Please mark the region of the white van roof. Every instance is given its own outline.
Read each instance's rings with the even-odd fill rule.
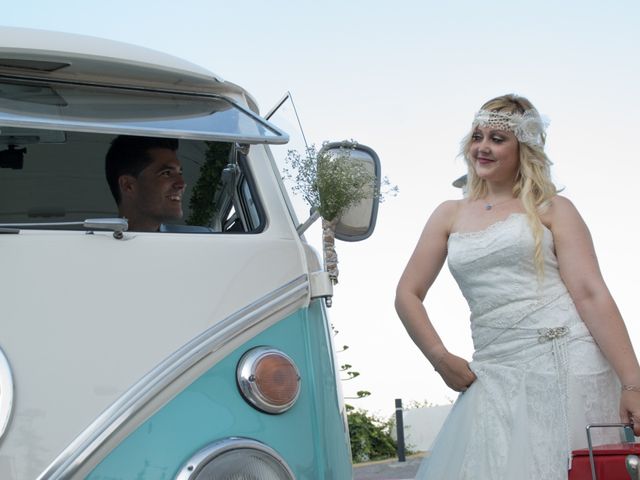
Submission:
[[[0,76],[10,83],[12,78],[21,81],[36,81],[89,87],[123,87],[131,91],[138,90],[142,96],[147,91],[163,92],[167,94],[188,93],[221,97],[229,101],[223,111],[232,106],[243,118],[250,113],[240,111],[247,108],[259,117],[257,102],[246,90],[197,65],[174,56],[139,46],[90,36],[26,28],[0,26]],[[251,143],[287,143],[288,135],[265,120],[257,117],[241,124],[250,129],[242,133],[219,132],[202,136],[204,132],[180,130],[178,138],[193,138],[225,141],[230,140]],[[87,131],[85,127],[71,126],[68,118],[59,125],[49,119],[46,127],[34,125],[35,120],[27,122],[11,117],[6,125],[63,129],[67,127],[81,131]],[[72,101],[64,112],[58,112],[57,117],[73,115],[75,108]],[[25,106],[22,102],[19,107],[11,108],[4,113],[25,114]],[[110,133],[128,134],[143,134],[142,130],[136,133],[126,132],[107,126]],[[189,103],[191,109],[199,103],[187,98],[182,103]],[[48,108],[37,102],[33,102],[33,108]],[[100,103],[101,113],[106,114],[108,110]],[[70,100],[74,95],[68,90],[65,94]],[[218,112],[222,108],[212,108],[211,114]],[[100,131],[94,125],[89,131]],[[212,107],[204,104],[199,109]],[[149,136],[153,133],[144,130]]]
[[[143,86],[161,86],[190,91],[197,91],[222,94],[229,92],[248,94],[244,89],[224,80],[219,76],[199,66],[180,58],[147,48],[121,42],[91,36],[25,28],[0,26],[0,70],[18,70],[60,79],[133,84]]]

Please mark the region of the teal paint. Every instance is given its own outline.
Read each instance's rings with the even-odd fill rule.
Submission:
[[[209,444],[230,436],[247,437],[264,443],[277,451],[289,465],[298,480],[315,480],[319,478],[332,478],[347,479],[352,477],[348,437],[336,391],[336,374],[331,343],[331,334],[324,309],[320,301],[314,301],[309,308],[297,311],[247,342],[214,366],[143,423],[97,465],[87,478],[91,480],[161,480],[172,479],[184,463],[197,451]],[[293,408],[281,415],[272,415],[260,412],[249,405],[239,393],[235,379],[237,362],[248,349],[265,344],[280,349],[292,358],[298,367],[302,378],[300,396]]]

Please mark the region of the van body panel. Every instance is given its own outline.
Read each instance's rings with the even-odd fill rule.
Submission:
[[[297,475],[297,480],[314,480],[320,478],[351,478],[348,448],[327,439],[347,436],[345,424],[340,414],[340,401],[334,382],[328,383],[323,378],[333,378],[333,353],[320,302],[315,301],[310,308],[299,310],[242,345],[209,370],[147,420],[96,466],[86,478],[95,480],[106,478],[137,479],[172,478],[194,452],[210,443],[232,436],[249,437],[267,444],[278,452]],[[254,409],[242,397],[234,382],[238,361],[248,349],[264,345],[280,349],[294,360],[300,371],[302,386],[300,397],[292,409],[280,415],[270,415]],[[218,401],[220,397],[234,400],[223,404]],[[326,365],[327,371],[317,370],[317,365]]]
[[[122,393],[163,359],[210,326],[305,272],[305,266],[292,242],[249,235],[232,237],[195,235],[125,233],[125,239],[116,241],[110,233],[102,232],[89,235],[79,232],[26,232],[19,235],[0,235],[0,262],[10,274],[0,277],[0,289],[3,293],[3,319],[0,328],[3,349],[10,360],[15,379],[15,409],[1,448],[3,454],[19,457],[30,470],[16,478],[32,478]],[[172,254],[167,258],[166,243],[171,236]]]

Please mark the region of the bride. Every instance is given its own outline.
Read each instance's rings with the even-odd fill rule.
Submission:
[[[621,316],[601,276],[589,231],[572,202],[558,194],[550,178],[550,162],[544,151],[545,125],[535,107],[524,97],[507,95],[487,101],[476,115],[469,134],[463,141],[462,152],[468,166],[466,199],[445,201],[433,212],[400,279],[396,294],[396,310],[410,336],[449,387],[461,393],[417,476],[426,479],[566,479],[571,463],[571,450],[586,446],[584,427],[589,423],[631,421],[636,435],[640,435],[640,367]],[[471,363],[448,351],[435,330],[422,302],[444,263],[445,259],[470,307],[474,353]],[[615,441],[602,433],[599,441]]]

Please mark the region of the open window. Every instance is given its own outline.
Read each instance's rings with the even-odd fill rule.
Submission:
[[[174,232],[259,232],[264,226],[264,215],[242,152],[252,143],[285,143],[289,138],[284,132],[234,101],[220,95],[80,84],[71,82],[10,78],[0,78],[0,227],[39,228],[83,228],[69,224],[87,219],[117,217],[117,208],[105,178],[105,156],[113,139],[120,134],[179,139],[178,157],[181,161],[187,188],[182,198],[183,218],[177,225],[166,225],[160,230]]]
[[[109,218],[118,216],[117,208],[105,178],[104,158],[115,135],[83,132],[42,130],[32,128],[0,127],[0,226],[24,226],[29,223],[31,228],[82,229],[82,226],[68,226],[73,222],[81,222],[89,218]],[[261,231],[264,224],[264,215],[246,164],[246,158],[236,143],[198,140],[179,140],[178,154],[187,186],[182,201],[184,214],[183,219],[165,227],[162,231],[188,233],[248,233]]]

